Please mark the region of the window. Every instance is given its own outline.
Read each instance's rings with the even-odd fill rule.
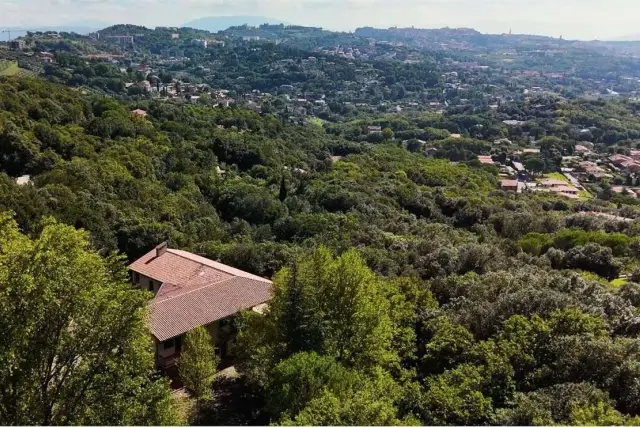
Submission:
[[[151,278],[149,281],[149,283],[148,290],[152,292],[154,291],[154,282]]]
[[[134,272],[133,275],[133,279],[135,283],[139,283],[140,281],[140,274],[136,272]]]
[[[161,347],[165,350],[175,349],[175,352],[180,352],[182,344],[181,336],[178,336],[162,342],[163,346]]]

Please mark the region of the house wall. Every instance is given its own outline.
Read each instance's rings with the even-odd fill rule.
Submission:
[[[132,280],[140,289],[145,290],[151,290],[150,283],[153,283],[152,289],[153,294],[157,293],[162,283],[156,280],[154,280],[146,276],[132,272]],[[139,280],[136,282],[136,278]]]
[[[169,349],[164,349],[164,347],[163,342],[159,341],[155,338],[154,338],[156,353],[157,357],[167,357],[171,356],[175,354],[176,350],[175,346]]]
[[[205,326],[205,327],[211,336],[211,340],[214,346],[215,346],[217,338],[219,326],[219,322],[215,321]]]
[[[176,348],[175,341],[173,347],[166,349],[164,347],[164,342],[157,340],[154,336],[154,346],[157,357],[168,357],[176,354]],[[212,342],[214,345],[217,344],[216,340],[218,335],[219,325],[217,321],[209,324],[205,326],[211,337]],[[184,344],[184,334],[180,336]]]

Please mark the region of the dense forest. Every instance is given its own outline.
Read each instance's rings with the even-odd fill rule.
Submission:
[[[0,43],[0,301],[0,425],[640,425],[640,66],[637,43],[585,42],[516,34],[488,35],[469,29],[361,28],[350,34],[309,27],[267,24],[258,27],[238,26],[214,34],[196,29],[116,25],[89,35],[47,32],[25,33],[22,49]],[[224,369],[208,330],[200,326],[185,332],[175,373],[158,370],[148,321],[153,294],[132,286],[126,267],[162,242],[274,281],[272,299],[260,311],[247,310],[234,318],[233,368]],[[546,180],[573,195],[541,188]]]
[[[3,299],[2,324],[10,325],[0,360],[22,368],[1,374],[7,387],[0,398],[0,420],[6,423],[178,423],[165,383],[149,373],[149,355],[144,353],[144,293],[125,287],[120,253],[131,262],[161,241],[275,280],[274,298],[265,314],[245,313],[239,321],[237,368],[246,390],[236,412],[230,415],[205,404],[199,421],[205,423],[351,424],[636,424],[640,415],[639,292],[640,223],[637,207],[624,199],[567,200],[544,193],[520,195],[498,191],[498,168],[478,163],[476,154],[500,155],[488,138],[519,135],[502,124],[502,116],[475,117],[458,112],[437,118],[431,114],[372,118],[367,121],[299,126],[273,115],[203,104],[185,105],[143,100],[118,101],[35,79],[3,79],[0,86],[0,205],[3,233],[0,242],[0,280]],[[122,315],[134,321],[120,333],[130,337],[132,349],[122,348],[135,379],[113,396],[113,406],[98,405],[96,392],[123,381],[117,368],[102,372],[98,383],[87,373],[88,391],[73,395],[74,382],[49,395],[33,384],[41,380],[35,367],[28,379],[18,374],[35,365],[41,354],[28,356],[29,339],[39,340],[45,360],[57,348],[37,311],[55,300],[76,322],[86,312],[109,313],[99,328],[110,331],[109,319]],[[639,128],[626,104],[574,103],[556,107],[553,119],[525,109],[511,112],[536,123],[547,136],[546,162],[568,148],[574,126],[601,124],[600,144],[623,150],[612,131],[636,139]],[[402,138],[424,138],[440,147],[434,159],[407,149]],[[121,361],[110,352],[104,359],[81,359],[88,373],[102,362],[108,366]],[[33,328],[14,322],[28,300]],[[371,139],[365,130],[370,124],[381,124],[387,133]],[[135,389],[146,391],[128,405],[126,396]],[[81,398],[84,408],[55,404]],[[15,399],[26,391],[31,397],[20,406]],[[84,341],[84,351],[105,343]],[[136,107],[146,110],[147,117],[130,114]],[[449,132],[465,132],[464,138],[452,140]],[[615,283],[621,272],[629,275],[622,285]],[[29,258],[44,266],[33,271]],[[40,408],[29,415],[24,405]],[[29,174],[28,184],[15,180]],[[614,124],[605,114],[618,114]],[[100,293],[100,283],[112,283]],[[87,284],[70,276],[87,277]]]

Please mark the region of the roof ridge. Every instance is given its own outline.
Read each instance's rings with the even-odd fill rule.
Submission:
[[[239,277],[234,275],[216,267],[209,265],[206,264],[200,261],[188,257],[183,254],[183,252],[189,252],[187,251],[178,250],[171,248],[167,250],[173,254],[185,259],[195,262],[199,263],[200,265],[209,267],[218,271],[226,274],[230,274],[233,277]],[[207,259],[207,258],[200,255],[191,253],[192,254],[202,258]],[[210,260],[211,261],[215,262],[216,261]],[[219,283],[223,281],[218,282]],[[179,251],[181,252],[176,252]]]
[[[255,280],[253,279],[247,278],[239,276],[232,276],[223,280],[213,282],[200,286],[194,288],[182,293],[176,295],[170,296],[161,300],[152,300],[151,304],[155,305],[171,300],[175,298],[184,296],[197,291],[208,288],[215,285],[222,284],[234,279],[241,278],[251,280]]]
[[[242,270],[234,267],[225,265],[221,263],[191,252],[173,248],[169,248],[167,251],[182,258],[192,261],[216,270],[225,274],[233,275],[231,276],[236,277],[242,277],[254,280],[267,282],[271,283],[271,280],[262,277]],[[184,255],[189,254],[203,259],[210,262],[222,265],[243,274],[238,274],[227,271],[216,266],[207,264],[200,261]]]
[[[207,288],[216,284],[224,283],[236,277],[232,276],[223,280],[209,283],[201,286],[197,286],[192,289],[186,291],[182,293],[176,295],[170,296],[161,300],[155,301],[155,297],[152,302],[154,305],[182,296],[187,295],[196,291]]]

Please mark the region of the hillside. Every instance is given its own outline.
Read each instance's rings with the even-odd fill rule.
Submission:
[[[84,35],[91,33],[107,26],[107,24],[100,22],[85,22],[81,23],[67,23],[55,26],[37,26],[15,27],[3,28],[3,32],[0,32],[0,42],[9,41],[9,31],[12,31],[12,38],[24,36],[26,32],[43,32],[74,33]]]
[[[15,425],[640,425],[640,60],[609,43],[589,43],[523,35],[489,35],[470,29],[362,28],[351,34],[298,25],[235,25],[221,31],[114,24],[96,35],[32,34],[0,50],[0,301],[0,424]]]
[[[289,336],[261,330],[286,331],[283,315],[271,310],[256,324],[248,314],[238,340],[238,370],[248,376],[246,386],[272,403],[241,399],[242,413],[224,415],[212,406],[204,416],[211,423],[241,418],[258,424],[295,417],[295,424],[390,424],[417,421],[428,424],[534,423],[529,405],[546,414],[545,423],[599,423],[594,407],[607,411],[607,422],[631,423],[640,411],[634,398],[640,378],[627,364],[640,359],[637,349],[637,282],[608,282],[636,264],[638,241],[637,222],[618,222],[578,213],[586,209],[640,217],[640,208],[629,205],[621,209],[605,202],[565,201],[555,195],[517,195],[497,190],[498,168],[473,161],[452,163],[447,159],[430,159],[389,140],[366,145],[351,136],[368,126],[356,122],[324,129],[317,125],[301,126],[240,109],[195,105],[181,106],[153,101],[126,102],[83,94],[78,91],[32,79],[4,79],[0,87],[0,210],[13,212],[22,232],[37,233],[45,216],[90,232],[91,245],[103,254],[121,251],[132,261],[162,241],[268,278],[295,260],[300,282],[284,270],[275,280],[284,289],[300,285],[302,293],[278,291],[272,310],[305,309],[322,303],[326,311],[310,310],[324,338],[302,346],[303,352],[270,354],[272,346],[288,346]],[[321,276],[325,287],[337,276],[341,286],[369,286],[346,300],[358,302],[354,309],[369,320],[360,324],[367,335],[377,336],[363,347],[354,342],[350,360],[344,363],[330,343],[348,305],[332,305],[325,295],[312,292]],[[297,407],[279,399],[281,375],[301,381],[298,364],[328,366],[327,376],[340,372],[328,390],[334,410],[315,412],[320,396],[307,396]],[[482,141],[447,138],[447,133],[433,128],[440,119],[426,115],[412,126],[395,116],[379,117],[377,122],[399,134],[424,132],[440,139],[444,155],[460,156],[459,146],[476,151]],[[384,405],[384,412],[351,412],[349,404]],[[457,411],[459,401],[468,401],[470,392],[476,401],[473,412]],[[574,105],[565,115],[579,121],[588,105]],[[29,174],[32,182],[18,186],[14,177]],[[145,109],[147,117],[130,114],[135,107]],[[622,104],[615,110],[621,119],[628,113]],[[313,256],[308,248],[326,246]],[[594,103],[591,115],[603,114]],[[560,150],[550,138],[544,144]],[[590,369],[605,363],[608,369]]]
[[[245,25],[255,27],[263,24],[280,25],[280,24],[289,25],[284,22],[276,19],[260,16],[215,16],[211,17],[205,17],[190,21],[181,26],[184,27],[193,28],[208,31],[214,33],[225,30],[231,27],[241,26]]]

